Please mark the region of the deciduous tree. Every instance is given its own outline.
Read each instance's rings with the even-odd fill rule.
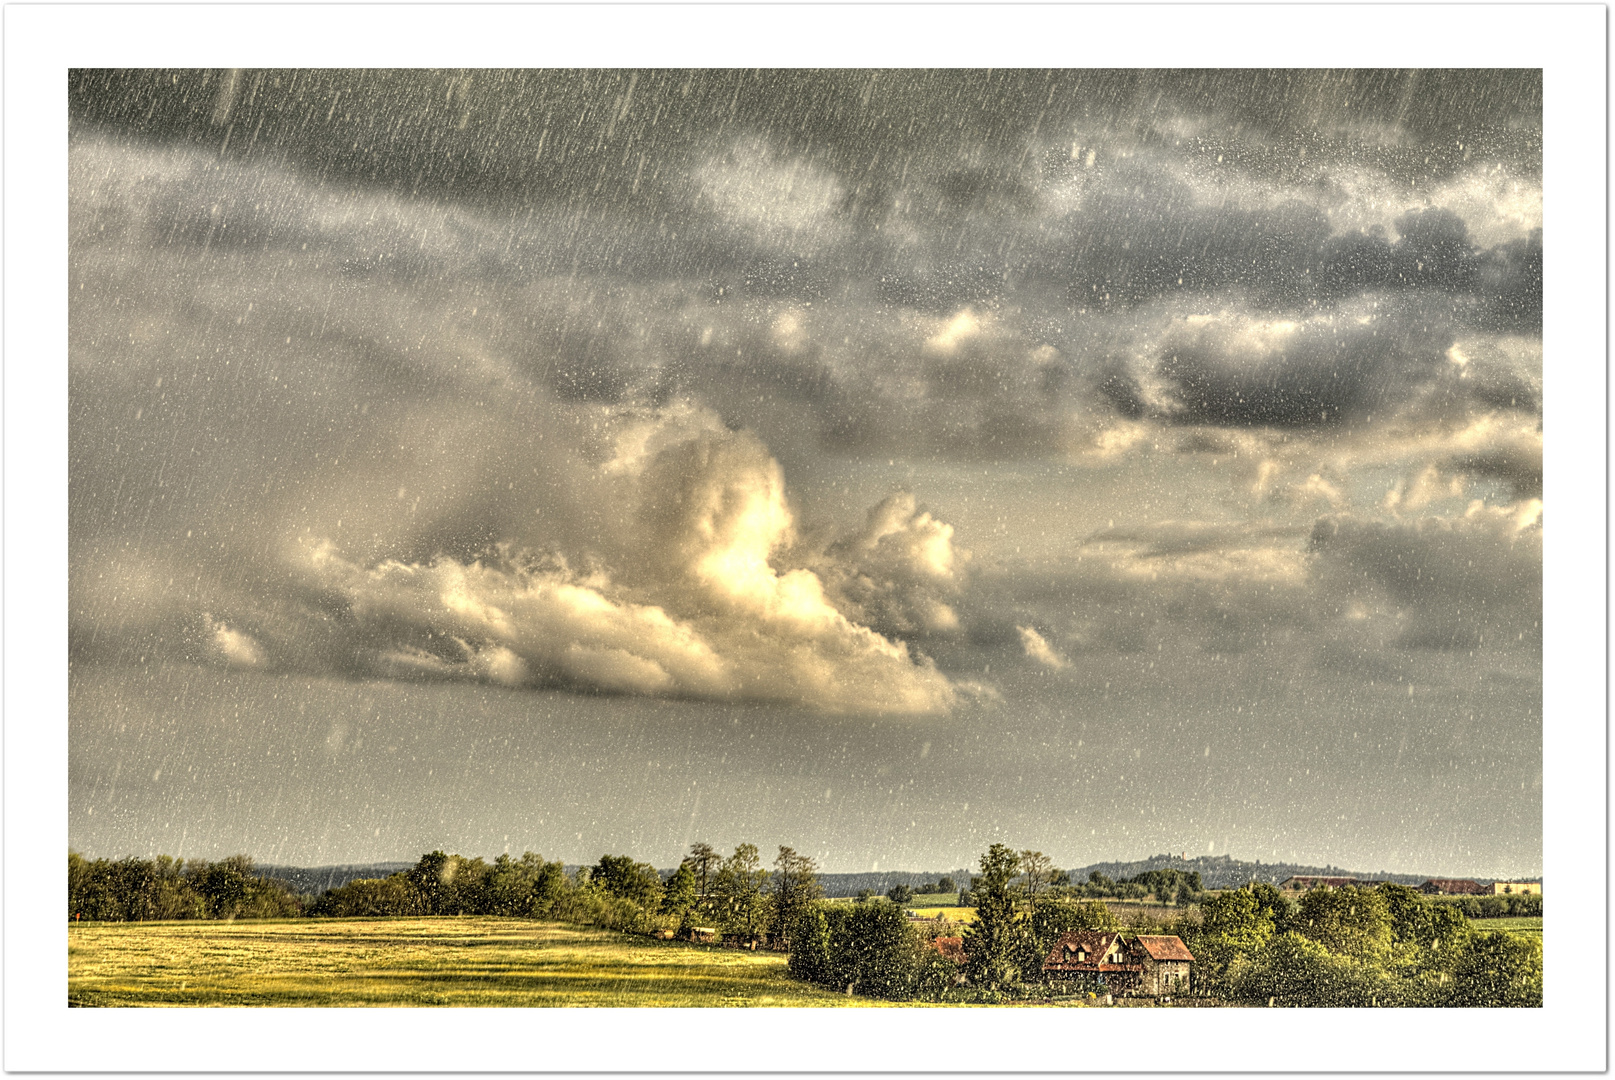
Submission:
[[[781,845],[776,859],[773,880],[773,924],[772,935],[789,949],[791,932],[800,912],[821,895],[817,882],[817,864],[811,857],[800,854],[790,847]]]

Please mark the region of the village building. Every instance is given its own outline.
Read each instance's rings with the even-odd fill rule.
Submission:
[[[1378,880],[1344,876],[1331,876],[1297,875],[1284,880],[1277,887],[1282,890],[1305,891],[1317,888],[1328,888],[1333,889],[1346,887],[1373,888],[1385,882]]]
[[[1489,895],[1491,890],[1475,881],[1466,879],[1431,879],[1417,887],[1421,893],[1436,895]]]
[[[1046,975],[1068,978],[1090,978],[1113,993],[1158,996],[1187,991],[1193,956],[1177,936],[1143,935],[1128,942],[1117,932],[1095,931],[1076,931],[1062,934],[1042,964],[1042,970]]]
[[[1542,895],[1542,883],[1538,881],[1497,881],[1492,884],[1492,894],[1497,895]]]
[[[1194,958],[1178,936],[1140,935],[1133,943],[1133,953],[1142,965],[1140,992],[1146,995],[1163,996],[1186,992],[1189,987],[1190,971]]]

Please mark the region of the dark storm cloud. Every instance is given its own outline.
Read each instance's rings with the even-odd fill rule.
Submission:
[[[1511,512],[1478,508],[1463,517],[1391,522],[1341,515],[1320,519],[1308,545],[1318,555],[1323,584],[1339,603],[1389,604],[1401,618],[1395,644],[1403,648],[1457,650],[1523,643],[1527,649],[1540,649],[1542,598],[1541,581],[1542,535],[1536,510]]]
[[[533,73],[243,73],[228,77],[79,74],[73,83],[72,362],[75,649],[85,656],[126,635],[147,649],[241,665],[723,697],[734,693],[733,671],[681,669],[670,653],[629,649],[627,628],[650,610],[699,621],[701,559],[642,529],[643,495],[601,479],[635,415],[680,432],[678,475],[697,492],[760,491],[773,530],[724,548],[759,575],[732,625],[698,632],[735,671],[767,670],[778,655],[736,649],[748,633],[782,645],[781,604],[813,613],[825,659],[855,688],[897,670],[894,711],[944,708],[955,690],[905,651],[904,641],[1003,642],[1048,654],[1143,640],[1141,627],[1184,618],[1236,651],[1280,624],[1308,626],[1283,546],[1224,536],[1191,553],[1096,539],[1114,573],[1046,584],[1087,613],[1060,621],[991,596],[1008,578],[967,579],[949,527],[907,495],[874,508],[863,530],[800,541],[771,469],[820,454],[1116,462],[1165,424],[1187,429],[1178,450],[1266,452],[1216,434],[1260,429],[1323,438],[1376,421],[1421,433],[1540,410],[1540,359],[1498,335],[1530,335],[1540,304],[1541,231],[1532,231],[1530,126],[1467,133],[1433,150],[1408,126],[1313,131],[1301,100],[1344,86],[1375,116],[1396,77],[1294,78],[1279,109],[1272,76],[1255,77],[1214,116],[1185,106],[1235,82],[1076,73],[829,74]],[[1505,481],[1518,499],[1540,491],[1540,440],[1479,431],[1423,453],[1443,476]],[[502,610],[518,598],[532,610],[521,634],[486,618],[429,614],[451,592]],[[759,693],[840,707],[823,671],[797,674]],[[609,622],[585,630],[548,599],[591,588]],[[799,106],[794,125],[759,104],[785,87]],[[1335,475],[1295,483],[1342,501]]]
[[[99,228],[143,227],[173,250],[239,250],[272,281],[315,265],[338,270],[352,293],[465,299],[459,331],[477,314],[493,327],[471,331],[497,360],[572,403],[660,402],[691,393],[767,432],[768,397],[805,407],[819,445],[845,453],[892,454],[905,449],[988,460],[1091,452],[1106,410],[1181,423],[1307,428],[1397,411],[1399,394],[1422,394],[1443,334],[1531,331],[1540,319],[1540,233],[1482,248],[1459,212],[1438,205],[1399,213],[1367,232],[1335,224],[1342,206],[1407,205],[1418,183],[1471,216],[1494,214],[1499,158],[1530,182],[1529,76],[1347,74],[911,73],[83,73],[72,82],[77,142]],[[1185,334],[1173,318],[1230,307],[1308,321],[1290,354],[1244,355],[1218,331]],[[381,315],[354,337],[391,379],[463,380],[466,361],[426,363],[431,328],[389,334]],[[131,184],[113,146],[87,136],[116,122],[129,131],[208,145],[208,154],[169,155]],[[1479,131],[1448,116],[1464,91],[1495,101],[1511,122]],[[1362,331],[1318,330],[1331,312],[1361,308],[1366,297],[1387,298],[1394,311]],[[1331,93],[1345,93],[1360,120],[1403,125],[1319,129],[1319,109]],[[992,328],[935,349],[932,325],[967,313]],[[818,306],[795,339],[775,329],[780,305]],[[1381,177],[1366,200],[1330,172],[1348,165]],[[791,125],[765,103],[795,102]],[[424,200],[450,185],[459,203]]]
[[[408,197],[452,195],[457,202],[517,208],[552,227],[541,249],[504,248],[505,261],[533,272],[608,269],[623,276],[693,276],[762,296],[818,297],[849,277],[866,281],[888,302],[939,309],[1052,290],[1064,304],[1131,303],[1172,290],[1244,289],[1270,303],[1290,306],[1395,279],[1413,287],[1455,287],[1457,269],[1416,257],[1454,239],[1428,226],[1387,254],[1372,235],[1331,246],[1325,209],[1342,199],[1331,170],[1370,169],[1406,195],[1437,191],[1486,162],[1502,162],[1528,179],[1539,166],[1540,77],[1534,72],[622,72],[75,72],[69,100],[79,130],[112,129],[203,145],[223,159],[286,162],[317,179]],[[1531,319],[1529,256],[1479,251],[1469,257],[1494,264],[1488,295],[1503,297],[1512,320]]]

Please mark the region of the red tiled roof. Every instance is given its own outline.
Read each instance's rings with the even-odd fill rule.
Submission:
[[[1287,879],[1280,884],[1280,888],[1308,889],[1317,887],[1338,888],[1349,886],[1372,885],[1378,883],[1353,877],[1297,875]]]
[[[1120,933],[1099,931],[1074,931],[1061,935],[1044,962],[1042,970],[1082,971],[1123,970],[1137,970],[1137,965],[1100,964],[1100,958],[1106,955],[1118,941]],[[1078,961],[1074,955],[1080,949],[1086,956],[1086,960]]]
[[[936,951],[946,958],[956,963],[965,963],[967,958],[962,945],[962,937],[957,936],[933,938],[930,944]]]
[[[1137,945],[1154,960],[1192,961],[1195,959],[1178,936],[1140,935],[1137,939]]]

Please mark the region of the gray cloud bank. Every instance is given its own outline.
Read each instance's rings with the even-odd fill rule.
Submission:
[[[1522,73],[1321,73],[1245,80],[1206,74],[911,74],[459,73],[81,73],[72,80],[70,406],[72,651],[77,659],[171,657],[230,666],[932,715],[990,694],[987,661],[1074,680],[1074,658],[1180,643],[1224,655],[1264,649],[1367,672],[1415,655],[1539,649],[1541,530],[1541,211],[1539,85]],[[859,461],[938,461],[960,479],[1015,462],[1059,462],[1110,527],[1042,540],[1041,559],[1015,557],[1021,517],[995,532],[937,509],[951,490],[882,492],[856,505],[792,494]],[[1155,505],[1083,492],[1100,479],[1153,496]]]

